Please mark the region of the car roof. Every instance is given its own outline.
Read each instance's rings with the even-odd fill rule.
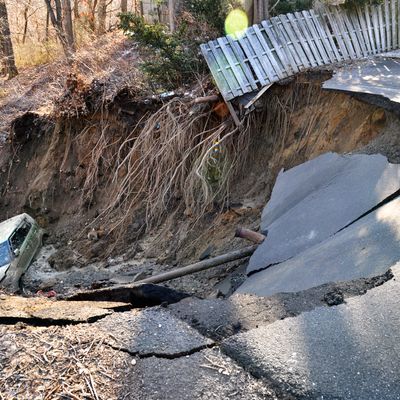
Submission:
[[[28,219],[28,221],[31,221],[32,219],[28,214],[24,213],[19,215],[18,215],[4,221],[0,223],[0,243],[2,243],[8,240],[10,236],[13,232],[20,224],[24,219]]]

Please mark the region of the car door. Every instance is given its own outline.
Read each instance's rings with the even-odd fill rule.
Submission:
[[[32,257],[30,261],[31,261],[33,257],[34,257],[42,243],[42,239],[41,230],[36,221],[33,221],[32,224],[31,232],[29,234],[28,240],[30,241],[30,245],[32,249]]]
[[[18,251],[17,262],[17,270],[21,271],[25,271],[34,255],[36,250],[33,245],[32,239],[31,239],[33,232],[33,224],[27,220],[25,218],[14,232],[10,239],[11,244],[13,252]]]

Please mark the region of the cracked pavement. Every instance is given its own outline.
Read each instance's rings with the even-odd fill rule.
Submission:
[[[78,294],[74,301],[59,301],[0,297],[0,399],[34,399],[38,398],[71,399],[132,399],[136,400],[251,399],[400,400],[400,382],[397,375],[400,365],[400,270],[399,253],[400,231],[399,166],[389,165],[383,156],[373,156],[368,170],[367,156],[345,157],[329,154],[288,172],[296,186],[284,185],[292,193],[286,193],[280,185],[264,213],[264,222],[270,218],[272,227],[266,241],[258,249],[250,263],[250,276],[229,299],[198,299],[154,286],[139,287],[136,294],[116,288]],[[354,185],[353,192],[368,194],[361,204],[352,204],[344,214],[338,215],[351,199],[336,193],[361,178],[360,186]],[[290,240],[279,249],[268,248],[279,235],[284,236],[289,227],[296,226]],[[262,259],[263,269],[275,255],[278,263],[260,272],[251,269]],[[149,305],[162,304],[151,308],[131,309],[139,297]],[[306,234],[313,231],[326,214],[323,227],[316,236]],[[321,158],[335,167],[320,169]],[[324,204],[323,210],[311,215],[317,204]],[[312,174],[306,172],[307,166],[314,165]],[[356,170],[346,176],[348,165]],[[89,302],[99,297],[107,302]],[[109,302],[118,298],[126,303]],[[364,171],[373,171],[372,178]]]

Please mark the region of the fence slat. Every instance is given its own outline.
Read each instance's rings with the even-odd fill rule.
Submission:
[[[383,17],[382,6],[380,5],[377,6],[378,14],[378,22],[380,35],[381,45],[381,51],[386,51],[387,47],[386,46],[386,39],[384,23]]]
[[[318,65],[318,63],[314,57],[307,39],[304,38],[298,26],[298,22],[294,15],[288,12],[287,17],[294,32],[297,37],[297,38],[299,45],[303,47],[304,52],[306,55],[312,67],[313,66],[314,67]]]
[[[289,62],[291,68],[294,73],[299,72],[300,59],[299,59],[290,39],[284,29],[281,22],[276,18],[271,18],[270,22],[274,29],[276,33],[278,38],[283,38],[279,41],[282,43],[284,53],[285,53]],[[264,20],[262,24],[265,29],[264,23],[267,24]]]
[[[229,35],[226,38],[231,47],[232,50],[240,64],[253,91],[258,89],[257,83],[253,77],[253,74],[250,67],[247,63],[251,64],[250,63],[242,49],[240,45]]]
[[[240,37],[228,36],[217,39],[201,46],[202,51],[222,95],[229,101],[244,94],[259,90],[271,84],[309,68],[351,59],[357,59],[396,49],[400,46],[400,0],[383,0],[382,4],[374,6],[368,5],[349,10],[339,7],[320,7],[317,12],[313,10],[291,13],[277,16],[246,29]]]
[[[280,42],[279,38],[275,33],[268,25],[266,21],[262,21],[261,24],[263,28],[265,34],[271,42],[272,46],[275,51],[276,55],[284,69],[289,73],[293,70],[292,69],[289,61],[286,55],[281,48],[283,48],[283,47]]]
[[[370,38],[368,31],[368,27],[361,9],[357,7],[357,14],[360,26],[361,31],[368,55],[369,55],[373,54],[373,50],[371,45]]]
[[[312,65],[311,64],[307,58],[299,41],[299,40],[295,34],[286,15],[280,15],[278,17],[282,23],[282,25],[290,38],[298,56],[300,58],[302,66],[306,68]]]
[[[383,7],[384,11],[385,31],[386,33],[386,47],[389,52],[392,48],[391,41],[391,23],[389,7],[388,0],[385,0],[384,3]]]
[[[398,44],[397,35],[397,17],[396,0],[391,0],[390,4],[391,10],[391,21],[392,47],[393,49],[397,49]]]
[[[263,69],[260,61],[250,43],[247,37],[247,33],[244,33],[242,37],[238,40],[245,53],[248,59],[250,64],[256,75],[259,81],[262,86],[266,85],[272,82],[274,78],[272,74],[265,73]]]
[[[264,37],[263,37],[259,27],[255,25],[249,29],[254,33],[251,38],[254,48],[262,49],[264,56],[263,60],[268,62],[271,65],[279,79],[283,79],[289,75],[286,73],[278,63],[278,61],[273,54],[271,49],[266,42]]]
[[[326,15],[331,26],[335,37],[338,43],[341,53],[342,57],[346,60],[351,58],[348,52],[345,44],[342,37],[341,31],[335,17],[334,16],[330,11],[328,8],[326,11]]]
[[[233,74],[243,93],[243,94],[247,93],[248,80],[242,69],[240,68],[240,64],[235,57],[231,50],[226,38],[218,38],[217,41],[219,45],[221,50],[225,57]]]
[[[360,57],[364,56],[364,57],[368,56],[369,52],[368,52],[364,38],[361,30],[360,25],[357,14],[356,12],[348,14],[348,18],[352,25],[354,29],[354,33],[356,37],[356,39],[359,45],[361,53]]]
[[[315,28],[314,23],[310,13],[306,11],[302,11],[302,15],[304,19],[304,21],[310,33],[313,38],[318,49],[319,53],[322,57],[323,65],[329,64],[330,61],[327,53],[324,46],[324,42],[322,40],[323,35],[322,35],[318,32],[316,26]]]
[[[239,96],[243,93],[242,92],[238,87],[237,89],[237,80],[234,75],[232,70],[230,69],[229,64],[227,66],[226,60],[223,64],[218,62],[221,72],[229,87],[231,92],[232,92],[233,96]],[[224,61],[223,52],[218,50],[215,45],[215,43],[211,41],[209,44],[211,51],[213,54],[216,60],[220,61],[218,60]]]
[[[233,99],[236,95],[231,89],[222,72],[222,70],[218,62],[216,56],[212,52],[212,50],[210,49],[209,44],[203,46],[202,52],[210,68],[213,72],[213,76],[221,92],[226,100]]]
[[[345,44],[349,55],[351,59],[356,59],[357,55],[352,42],[350,34],[346,25],[344,21],[344,16],[340,13],[338,11],[336,7],[334,10],[334,14],[336,18],[340,31],[341,31],[341,35]]]
[[[344,56],[340,54],[338,47],[335,42],[333,37],[333,33],[327,22],[325,18],[325,15],[328,17],[326,14],[317,14],[312,9],[310,12],[314,19],[320,22],[321,27],[325,33],[327,39],[330,45],[330,49],[332,50],[333,54],[331,53],[331,58],[333,62],[338,61],[344,60]]]
[[[400,23],[398,20],[397,27],[397,33],[398,43],[400,46]],[[400,0],[396,0],[397,2],[397,18],[400,18]]]
[[[305,37],[308,44],[313,57],[318,65],[324,65],[322,57],[317,48],[313,38],[305,22],[304,16],[300,13],[295,11],[294,15],[296,18],[299,30],[302,32],[304,37]]]
[[[376,46],[377,53],[381,52],[383,51],[380,38],[379,20],[378,17],[378,8],[375,6],[371,6],[372,23],[373,27],[374,34]]]

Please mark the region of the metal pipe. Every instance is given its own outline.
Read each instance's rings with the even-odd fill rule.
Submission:
[[[184,276],[205,270],[209,269],[228,262],[248,257],[252,255],[258,246],[254,245],[222,255],[187,266],[176,269],[138,281],[133,284],[135,286],[141,284],[148,283],[152,283],[154,284],[164,282]]]
[[[266,236],[260,233],[251,230],[246,228],[239,227],[236,231],[235,236],[241,238],[246,239],[253,242],[257,244],[260,244],[265,240]]]

